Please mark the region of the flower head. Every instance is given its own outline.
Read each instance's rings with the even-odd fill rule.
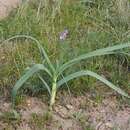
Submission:
[[[69,32],[68,29],[65,29],[64,31],[60,33],[60,37],[59,35],[60,40],[65,40],[66,39]]]

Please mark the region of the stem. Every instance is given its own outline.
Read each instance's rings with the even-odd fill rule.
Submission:
[[[55,102],[56,92],[57,89],[56,80],[57,82],[56,78],[54,78],[52,86],[52,91],[51,95],[50,104],[49,110],[52,111],[52,108]]]

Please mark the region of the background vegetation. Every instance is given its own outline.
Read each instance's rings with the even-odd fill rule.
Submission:
[[[1,39],[0,58],[0,82],[1,92],[7,88],[12,88],[17,80],[23,73],[23,72],[27,66],[31,66],[33,63],[37,63],[41,62],[40,55],[37,46],[30,41],[25,39],[21,40],[14,40],[6,44],[2,44],[2,41],[17,34],[23,34],[30,35],[38,39],[46,50],[49,55],[50,59],[55,62],[55,59],[60,59],[61,62],[65,62],[72,58],[84,53],[89,52],[96,49],[114,45],[127,42],[130,40],[130,26],[129,22],[130,20],[129,5],[129,1],[125,0],[110,0],[112,1],[104,0],[94,0],[90,1],[86,0],[57,0],[55,3],[50,0],[39,0],[39,2],[35,1],[29,2],[25,2],[6,19],[0,22],[0,35]],[[75,70],[84,68],[85,70],[87,68],[100,74],[124,89],[128,90],[129,86],[129,59],[126,58],[128,57],[120,56],[115,57],[111,56],[100,57],[94,58],[88,61],[84,61],[77,65],[74,69]],[[93,90],[98,83],[94,79],[88,78],[81,78],[69,83],[70,90],[77,94],[82,93],[89,90]],[[38,93],[42,89],[40,81],[34,76],[25,86],[27,86],[26,92],[31,94]],[[63,29],[68,29],[69,33],[66,39],[62,42],[59,38],[59,33],[65,30]],[[67,73],[72,72],[69,69]]]

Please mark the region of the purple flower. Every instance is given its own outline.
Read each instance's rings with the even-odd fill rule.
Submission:
[[[60,37],[59,35],[60,40],[65,40],[66,39],[69,32],[66,28],[64,31],[60,33]]]

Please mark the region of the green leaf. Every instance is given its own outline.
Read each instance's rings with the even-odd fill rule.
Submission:
[[[18,80],[13,88],[12,92],[13,106],[15,103],[15,99],[17,92],[28,79],[32,76],[33,76],[33,74],[40,71],[41,70],[45,71],[46,73],[52,77],[52,75],[48,69],[42,64],[37,64],[35,65],[28,70],[22,77]]]
[[[38,74],[39,79],[40,79],[45,86],[45,87],[48,91],[48,92],[50,95],[51,97],[51,91],[49,86],[43,78]]]
[[[98,49],[94,51],[81,55],[76,58],[73,59],[62,65],[59,69],[59,74],[57,75],[60,75],[64,70],[73,65],[81,61],[82,60],[86,60],[84,59],[90,58],[96,56],[108,55],[120,53],[121,52],[115,52],[118,50],[130,47],[130,43],[126,43],[126,44],[115,45],[115,46],[103,48],[102,49]]]
[[[55,69],[48,56],[43,47],[39,44],[38,43],[39,49],[43,57],[45,57],[46,60],[49,66],[54,73],[55,71]]]
[[[65,79],[60,79],[62,80],[58,81],[57,86],[59,87],[65,83],[75,78],[77,78],[83,76],[87,76],[87,75],[95,78],[99,80],[108,86],[113,89],[117,92],[123,96],[130,98],[130,96],[121,89],[117,87],[109,81],[101,76],[91,71],[87,70],[88,71],[79,71],[69,75],[65,77],[63,78]]]
[[[97,54],[94,50],[94,52],[89,52],[91,53],[84,54],[78,57],[73,59],[74,60],[71,60],[64,64],[59,68],[59,71],[58,76],[62,74],[63,72],[64,71],[68,68],[72,66],[73,66],[73,65],[78,63],[82,60],[96,56],[109,55],[114,54],[118,54],[115,52],[97,52]]]

